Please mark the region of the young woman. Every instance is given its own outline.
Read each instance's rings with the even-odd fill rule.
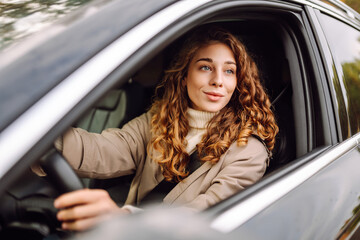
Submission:
[[[264,174],[278,130],[268,97],[261,86],[257,68],[241,42],[226,30],[203,27],[192,32],[185,42],[183,47],[165,76],[157,91],[157,97],[149,111],[131,121],[121,129],[108,129],[99,134],[89,133],[81,129],[72,129],[65,134],[59,148],[80,176],[95,178],[110,178],[135,173],[125,206],[120,208],[112,201],[106,191],[85,189],[65,194],[55,200],[55,207],[61,209],[57,216],[64,229],[82,230],[91,226],[110,212],[128,213],[145,200],[149,198],[167,204],[185,207],[200,211],[234,194],[259,180]]]

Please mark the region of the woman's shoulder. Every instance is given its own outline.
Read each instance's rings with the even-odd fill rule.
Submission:
[[[266,147],[262,141],[255,136],[249,136],[248,141],[246,145],[239,145],[236,141],[232,143],[227,152],[226,157],[230,159],[255,159],[253,158],[267,159],[268,157],[268,151]]]
[[[229,149],[236,149],[246,151],[250,151],[253,149],[264,149],[266,152],[266,146],[265,148],[264,142],[259,136],[255,135],[252,135],[248,137],[248,141],[247,144],[243,145],[241,145],[237,144],[237,141],[233,142],[230,147]]]
[[[139,116],[134,118],[128,122],[120,128],[111,128],[105,129],[102,133],[102,135],[113,134],[117,134],[115,135],[128,133],[131,134],[136,134],[140,133],[143,135],[149,135],[150,133],[150,128],[151,118],[152,116],[150,112],[145,112]]]

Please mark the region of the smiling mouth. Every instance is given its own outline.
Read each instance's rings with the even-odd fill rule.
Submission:
[[[203,92],[207,95],[219,97],[223,97],[224,95],[220,93],[210,92]]]
[[[204,92],[208,98],[208,99],[212,101],[216,101],[223,97],[224,97],[224,95],[219,93],[209,92]]]

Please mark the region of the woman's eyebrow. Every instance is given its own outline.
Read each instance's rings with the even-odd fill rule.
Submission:
[[[213,59],[209,58],[201,58],[195,61],[197,62],[204,61],[208,62],[213,63]],[[225,61],[224,64],[228,64],[235,65],[236,67],[236,63],[232,61]]]
[[[226,61],[225,64],[232,64],[236,66],[236,63],[232,61]]]
[[[204,61],[212,63],[214,61],[210,58],[201,58],[199,59],[195,62]]]

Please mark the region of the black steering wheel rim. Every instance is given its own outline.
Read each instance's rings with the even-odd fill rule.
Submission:
[[[81,189],[85,188],[84,187],[83,183],[69,164],[65,159],[57,150],[53,149],[48,155],[48,156],[42,159],[40,163],[41,167],[43,168],[47,175],[48,179],[60,193],[65,193]]]

